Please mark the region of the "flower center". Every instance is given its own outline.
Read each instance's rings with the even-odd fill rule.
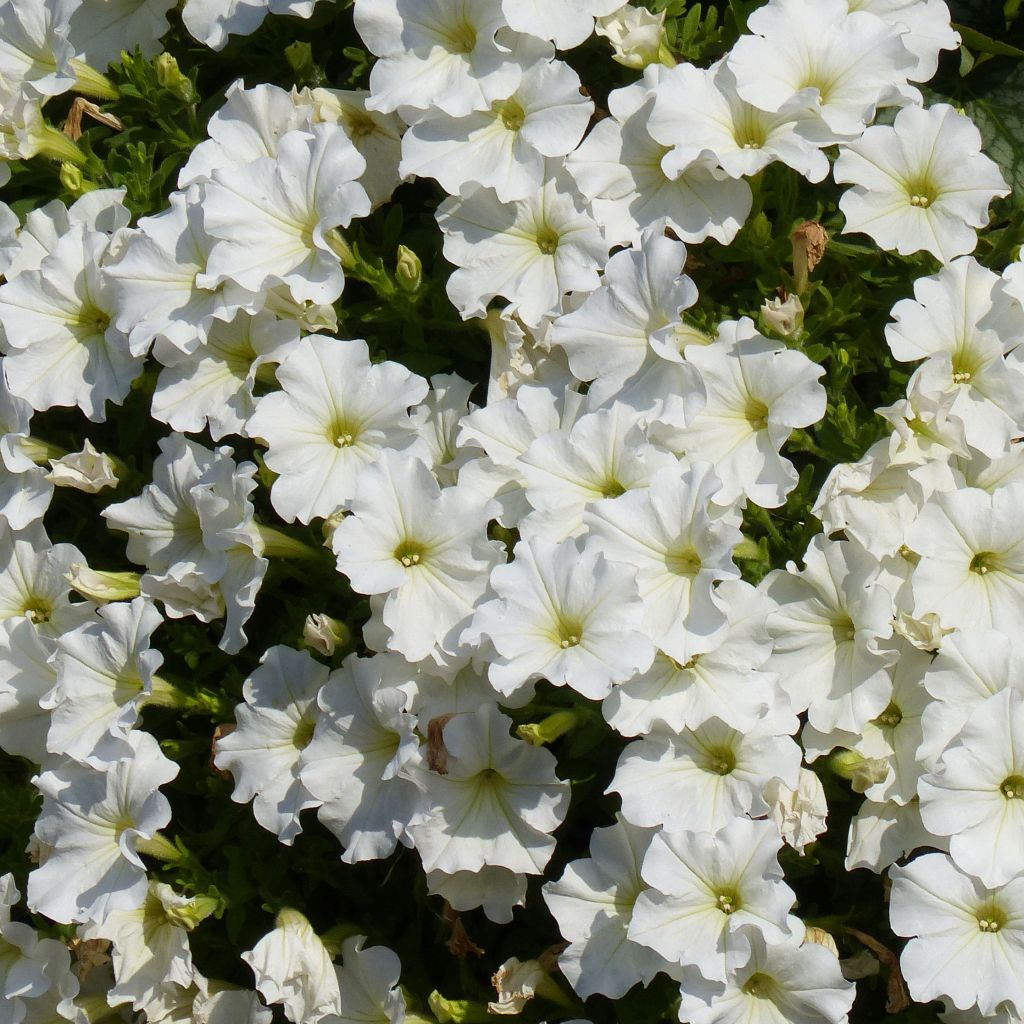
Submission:
[[[397,547],[394,552],[394,556],[404,567],[409,568],[421,565],[426,552],[425,546],[413,540],[407,540]]]
[[[718,908],[723,914],[730,915],[740,909],[740,901],[738,893],[731,888],[730,890],[720,890],[715,893]]]
[[[729,747],[716,747],[705,750],[706,759],[703,766],[706,771],[722,776],[730,774],[736,767],[736,758],[734,752]]]
[[[767,997],[773,985],[772,978],[762,973],[754,973],[742,987],[742,991],[747,994],[759,998],[763,998]]]
[[[876,724],[882,727],[894,728],[902,722],[903,718],[901,709],[894,703],[890,703],[884,711],[874,720]]]
[[[983,576],[996,568],[996,555],[992,552],[980,552],[975,554],[970,563],[969,570],[974,573]]]
[[[39,624],[48,622],[53,611],[52,605],[37,598],[33,598],[31,604],[26,604],[23,608],[23,614],[27,616],[33,624]]]
[[[518,101],[514,97],[503,101],[499,101],[492,105],[492,109],[500,118],[505,129],[509,131],[516,132],[522,128],[526,117],[525,111]]]
[[[110,316],[91,303],[87,303],[80,310],[77,317],[77,323],[83,327],[89,328],[97,334],[105,332],[110,324]]]
[[[302,719],[296,726],[292,741],[295,748],[299,750],[305,749],[312,740],[315,729],[315,720]]]
[[[376,124],[370,116],[362,111],[352,108],[345,108],[342,117],[343,124],[352,140],[356,141],[373,134],[376,130]]]
[[[1024,800],[1024,776],[1018,775],[1011,775],[1004,780],[1000,787],[1002,793],[1006,799],[1017,799]]]
[[[625,494],[626,488],[618,481],[614,479],[610,479],[601,484],[600,491],[604,498],[615,498]]]
[[[477,31],[475,26],[464,18],[446,28],[445,35],[445,41],[450,52],[468,54],[475,49],[477,41]]]
[[[752,396],[749,396],[743,411],[744,418],[748,423],[753,431],[760,431],[766,429],[768,421],[769,411],[768,406],[762,401]]]
[[[564,620],[559,622],[556,637],[556,641],[561,649],[566,650],[578,646],[581,642],[583,631],[583,624],[578,621],[572,621]]]
[[[938,197],[934,188],[926,181],[908,182],[906,186],[908,199],[911,206],[920,209],[927,209]]]
[[[536,242],[538,248],[543,255],[553,255],[557,250],[559,243],[559,236],[555,230],[548,226],[543,226],[537,231]]]
[[[832,625],[833,637],[836,644],[854,641],[856,636],[856,629],[850,617],[846,616],[833,621]]]
[[[692,577],[697,575],[702,567],[702,561],[698,552],[691,546],[681,550],[669,553],[666,558],[666,568],[675,575]]]
[[[990,902],[976,911],[979,930],[986,933],[998,933],[1008,922],[1008,916],[1002,908]]]
[[[353,446],[358,440],[360,431],[356,425],[343,419],[339,419],[330,424],[327,430],[327,438],[337,448],[341,449]]]

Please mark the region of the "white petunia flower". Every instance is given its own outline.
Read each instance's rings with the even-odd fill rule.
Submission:
[[[71,15],[69,37],[73,41],[79,57],[92,67],[104,69],[110,64],[120,61],[122,50],[132,52],[137,46],[148,59],[161,51],[160,39],[169,29],[167,14],[174,5],[173,0],[81,0]]]
[[[401,1024],[406,1016],[405,996],[400,986],[401,962],[395,952],[380,944],[363,949],[367,937],[359,935],[344,940],[341,949],[342,966],[335,968],[340,992],[340,1013],[324,1018],[324,1024]]]
[[[987,1018],[996,1013],[999,1004],[1007,1000],[1020,1010],[1024,1005],[1024,876],[1018,876],[1006,885],[993,889],[957,869],[949,857],[937,852],[920,857],[905,867],[891,867],[890,921],[895,934],[911,937],[900,958],[901,972],[914,999],[922,1003],[945,996],[960,1010],[976,1006]]]
[[[277,370],[277,379],[283,390],[261,398],[245,430],[268,444],[266,464],[278,474],[270,495],[275,509],[286,521],[310,522],[315,517],[329,517],[356,497],[363,470],[387,449],[406,446],[415,432],[406,410],[427,395],[427,381],[393,361],[371,363],[366,342],[315,336],[304,338],[290,351]]]
[[[44,410],[56,406],[77,406],[93,421],[104,421],[107,400],[119,405],[142,370],[142,359],[130,353],[127,336],[111,322],[118,309],[111,284],[101,268],[110,246],[109,236],[74,223],[36,269],[24,270],[0,289],[0,321],[6,354],[3,369],[11,392],[27,400],[35,409]]]
[[[510,720],[493,705],[486,705],[474,712],[455,716],[443,726],[443,741],[447,756],[443,774],[421,762],[414,765],[411,776],[423,792],[424,816],[408,828],[426,872],[440,870],[449,874],[494,865],[522,874],[540,874],[555,849],[555,842],[550,834],[563,820],[568,806],[569,786],[554,775],[555,757],[548,751],[509,736]]]
[[[892,635],[893,597],[879,580],[879,563],[855,542],[829,542],[820,535],[813,538],[804,556],[805,568],[798,573],[792,562],[786,571],[776,570],[765,579],[764,590],[779,606],[768,618],[767,627],[776,643],[765,668],[779,673],[779,684],[792,699],[795,710],[807,709],[811,725],[825,733],[837,728],[857,734],[867,723],[884,711],[892,695],[892,682],[886,668],[896,659],[896,652],[881,650],[878,643]]]
[[[365,162],[340,126],[319,123],[308,130],[290,132],[278,140],[276,158],[264,157],[240,167],[226,167],[213,171],[213,180],[206,184],[202,207],[204,229],[217,241],[209,253],[205,275],[197,283],[212,289],[229,280],[254,293],[281,283],[286,286],[295,302],[332,303],[342,294],[344,278],[335,229],[369,213],[370,205],[364,188],[355,181],[365,169]]]
[[[126,737],[133,755],[101,771],[64,760],[32,780],[45,799],[33,835],[45,854],[39,865],[28,875],[28,903],[31,909],[61,923],[96,919],[113,910],[130,909],[142,905],[147,889],[146,872],[136,847],[141,840],[148,840],[171,820],[170,804],[157,788],[177,777],[179,767],[160,752],[157,741],[147,733],[133,732]]]
[[[1005,689],[984,701],[965,723],[959,736],[939,758],[936,770],[920,778],[921,818],[930,832],[950,838],[949,852],[957,866],[989,886],[1003,885],[1024,870],[1024,694],[1015,689]]]
[[[0,7],[0,80],[4,85],[4,91],[25,92],[30,96],[47,97],[59,95],[75,86],[75,70],[70,63],[75,56],[75,45],[68,39],[70,19],[78,0],[7,0]]]
[[[896,359],[904,361],[926,360],[917,370],[924,392],[953,395],[947,414],[963,421],[965,440],[972,446],[992,458],[1002,454],[1024,426],[1024,401],[1021,397],[1023,379],[1003,358],[1020,340],[1020,312],[999,286],[1001,279],[968,256],[954,260],[933,276],[919,279],[914,284],[915,299],[900,300],[891,311],[895,322],[886,328],[886,339]]]
[[[637,828],[617,814],[615,825],[592,832],[589,858],[570,862],[558,881],[548,882],[543,887],[544,899],[569,945],[559,956],[559,968],[582,999],[598,993],[619,999],[638,981],[648,984],[659,971],[672,971],[672,966],[648,949],[629,940],[627,933],[637,898],[647,887],[640,875],[640,866],[653,838],[654,830]]]
[[[726,980],[724,991],[710,995],[710,1003],[700,995],[688,993],[684,984],[679,1016],[692,1024],[732,1024],[739,1021],[752,1024],[846,1024],[856,993],[855,985],[844,978],[837,955],[820,945],[807,942],[801,945],[767,943],[762,935],[753,932],[750,939],[751,955],[746,964],[737,968]]]
[[[27,618],[37,631],[47,637],[55,637],[92,618],[93,606],[90,602],[73,604],[69,600],[71,589],[65,575],[76,564],[85,563],[85,557],[75,545],[64,543],[52,544],[41,524],[36,523],[21,531],[3,531],[0,535],[0,620]]]
[[[585,533],[584,520],[586,511],[602,500],[613,501],[627,493],[645,490],[655,473],[676,471],[678,462],[675,456],[650,444],[635,411],[629,406],[616,402],[611,407],[581,416],[568,431],[554,431],[535,440],[518,461],[517,467],[526,485],[526,498],[533,511],[517,523],[522,539],[529,540],[537,537],[556,542]]]
[[[636,247],[613,254],[606,264],[600,287],[585,298],[580,307],[557,318],[551,325],[550,341],[565,350],[573,374],[581,380],[597,380],[609,390],[618,389],[629,378],[651,365],[661,372],[666,371],[665,358],[680,358],[672,339],[682,311],[697,302],[698,294],[694,281],[683,272],[687,256],[686,246],[651,228]],[[699,380],[692,383],[693,391],[700,392]]]
[[[917,66],[906,75],[912,82],[928,82],[935,75],[941,50],[955,50],[960,44],[960,35],[950,25],[950,9],[945,0],[846,0],[850,11],[868,11],[898,29],[902,29],[901,42],[917,61]]]
[[[794,429],[813,425],[825,414],[826,392],[818,381],[825,371],[799,352],[777,348],[759,335],[749,339],[688,348],[685,358],[697,368],[707,390],[707,403],[679,437],[679,443],[698,460],[712,462],[723,487],[714,497],[718,504],[729,504],[745,497],[763,507],[773,508],[781,505],[798,480],[792,464],[778,453]]]
[[[765,627],[766,617],[777,606],[752,586],[740,580],[723,580],[715,595],[724,602],[729,628],[709,653],[695,654],[683,665],[659,650],[651,667],[614,688],[602,704],[603,715],[611,726],[624,735],[646,734],[661,725],[677,733],[686,728],[695,729],[714,716],[739,731],[747,731],[768,715],[781,716],[787,703],[775,685],[776,675],[759,670],[771,653],[772,641]],[[795,723],[786,721],[782,731],[795,731]]]
[[[490,682],[505,697],[538,678],[545,678],[553,684],[569,686],[590,699],[604,699],[616,684],[649,667],[655,654],[652,642],[641,630],[644,612],[636,587],[635,569],[610,561],[592,547],[570,539],[557,544],[539,539],[517,543],[512,563],[495,568],[490,579],[495,598],[479,605],[464,640],[489,639],[498,654],[489,667]]]
[[[499,542],[487,540],[486,531],[491,505],[462,486],[442,489],[421,460],[387,449],[361,474],[359,494],[351,501],[352,514],[338,525],[331,538],[339,571],[347,575],[355,592],[383,596],[382,622],[391,631],[389,646],[411,661],[423,660],[437,646],[453,651],[460,632],[487,586],[488,573],[505,552]]]
[[[740,577],[731,553],[742,538],[740,531],[717,515],[710,503],[721,485],[709,463],[695,462],[688,470],[676,466],[660,470],[649,478],[649,486],[597,502],[584,512],[588,545],[604,553],[609,559],[637,567],[638,590],[645,607],[644,629],[661,651],[685,665],[694,655],[712,651],[727,627],[726,608],[716,591],[719,582]]]
[[[151,634],[164,622],[158,611],[142,597],[129,602],[115,602],[99,607],[95,621],[85,623],[58,638],[55,660],[57,678],[54,688],[40,703],[52,713],[46,749],[99,769],[106,769],[119,759],[132,754],[126,739],[138,721],[142,706],[153,697],[156,672],[164,660],[159,651],[150,648]]]
[[[229,34],[249,35],[258,28],[268,13],[310,18],[317,0],[259,0],[255,2],[236,2],[232,0],[186,0],[181,15],[185,27],[194,38],[213,50],[222,50],[227,43]]]
[[[997,628],[1013,636],[1024,612],[1024,526],[1019,511],[1024,501],[1024,484],[1014,483],[996,489],[992,494],[973,487],[937,494],[926,504],[908,534],[909,547],[921,556],[912,578],[915,617],[934,611],[945,626]]]
[[[293,321],[281,321],[266,312],[253,316],[240,312],[229,322],[216,321],[211,325],[204,344],[188,355],[168,344],[157,341],[154,354],[164,366],[158,379],[151,406],[151,415],[179,432],[197,433],[208,427],[212,439],[219,440],[227,434],[246,436],[246,422],[256,409],[254,385],[276,363],[280,363],[299,340],[299,326]]]
[[[671,148],[654,141],[647,126],[655,103],[657,78],[665,70],[661,64],[649,66],[642,81],[610,93],[608,103],[612,116],[598,123],[580,146],[565,162],[610,243],[636,245],[645,229],[669,227],[682,242],[701,242],[710,237],[726,245],[732,242],[751,210],[752,194],[746,181],[733,179],[707,159],[695,162],[674,176],[667,175],[661,162]]]
[[[184,353],[192,352],[204,343],[214,322],[230,320],[239,308],[255,309],[261,300],[230,280],[214,285],[208,284],[208,260],[217,240],[206,231],[203,221],[206,198],[198,185],[169,195],[170,207],[154,216],[142,218],[116,263],[107,270],[107,277],[111,280],[117,308],[115,326],[128,336],[132,353],[143,356],[157,337]]]
[[[318,806],[319,802],[301,782],[302,753],[312,740],[318,715],[317,695],[327,679],[328,671],[305,651],[297,651],[285,646],[274,646],[265,653],[258,668],[246,679],[243,688],[244,703],[235,708],[237,728],[216,740],[214,762],[219,769],[230,771],[235,781],[232,799],[240,804],[253,800],[253,813],[260,825],[276,834],[282,843],[290,846],[302,829],[299,818],[302,810]]]
[[[418,111],[436,108],[455,118],[489,108],[492,101],[504,99],[517,88],[523,68],[514,50],[517,37],[502,35],[502,42],[496,41],[496,33],[506,25],[499,0],[356,0],[354,14],[356,29],[366,48],[379,58],[371,71],[368,109],[388,112],[400,109]]]
[[[308,130],[312,124],[313,108],[308,102],[275,85],[265,83],[246,89],[242,79],[237,79],[225,89],[225,102],[209,119],[206,130],[211,137],[194,148],[179,174],[178,187],[183,190],[195,183],[209,181],[217,169],[242,167],[262,158],[277,156],[279,139],[294,130]]]
[[[713,717],[699,726],[676,735],[658,731],[629,744],[621,754],[608,792],[617,792],[622,797],[622,815],[629,823],[644,827],[687,828],[697,831],[715,832],[744,815],[759,816],[769,812],[762,793],[770,780],[777,779],[792,787],[797,787],[802,754],[799,746],[791,737],[773,734],[770,728],[758,727],[741,733]]]
[[[679,64],[663,76],[656,89],[656,100],[648,124],[651,135],[658,143],[672,148],[661,161],[663,169],[670,178],[710,156],[717,165],[734,178],[756,175],[773,161],[782,161],[812,182],[821,181],[829,172],[828,160],[817,145],[800,134],[801,126],[810,119],[807,112],[797,109],[770,114],[738,96],[734,75],[726,62],[708,69],[701,69],[689,64]]]
[[[978,229],[989,223],[988,207],[993,198],[1009,195],[1009,190],[997,165],[981,152],[981,134],[970,119],[945,103],[927,107],[906,107],[898,113],[892,126],[880,125],[869,127],[858,141],[844,145],[834,168],[835,181],[855,185],[841,197],[839,206],[846,218],[845,233],[865,232],[882,248],[906,255],[925,250],[944,263],[976,249]]]
[[[253,949],[241,955],[253,971],[257,990],[269,1004],[282,1004],[286,1018],[296,1024],[313,1024],[324,1019],[331,1020],[341,1007],[340,984],[330,954],[308,920],[296,910],[286,908],[277,915],[274,929],[260,939]]]
[[[480,908],[489,920],[503,925],[512,921],[515,907],[525,905],[527,893],[528,876],[499,866],[486,865],[474,870],[464,870],[451,873],[435,870],[426,873],[427,890],[430,894],[442,896],[454,910],[461,912]]]
[[[509,204],[501,203],[493,190],[480,188],[464,196],[450,197],[439,205],[436,216],[444,237],[443,255],[458,268],[448,279],[447,294],[465,319],[484,315],[488,301],[501,294],[512,303],[509,312],[515,312],[527,326],[536,327],[546,314],[560,312],[563,297],[569,292],[592,292],[599,284],[598,271],[606,260],[609,246],[572,183],[563,175],[549,172],[542,187],[523,200]]]
[[[401,176],[434,177],[450,195],[458,195],[468,183],[494,189],[499,200],[504,203],[527,199],[543,186],[546,175],[546,158],[564,157],[578,145],[593,112],[593,102],[581,92],[579,76],[565,62],[542,59],[545,48],[541,44],[539,58],[525,70],[517,90],[507,98],[493,101],[490,109],[454,118],[431,112],[411,126],[402,139]]]
[[[785,883],[776,857],[783,843],[772,822],[736,818],[716,833],[662,830],[654,837],[641,869],[642,878],[651,888],[638,895],[627,935],[633,941],[649,947],[668,960],[697,968],[708,981],[725,981],[730,971],[747,963],[751,954],[751,935],[759,931],[768,943],[782,942],[791,935],[788,914],[795,896]]]
[[[160,1003],[160,997],[174,985],[186,988],[193,984],[194,972],[187,933],[189,916],[194,901],[180,895],[165,883],[151,882],[144,901],[139,907],[111,911],[98,921],[88,924],[79,931],[84,940],[106,939],[112,943],[113,969],[116,983],[107,994],[108,1003],[113,1006],[129,1002],[134,1009],[149,1013]]]
[[[755,11],[747,21],[749,33],[740,37],[726,60],[740,97],[760,109],[774,114],[810,111],[820,119],[819,140],[825,143],[858,136],[873,119],[877,107],[897,101],[916,62],[901,40],[902,30],[863,10],[851,13],[846,0],[774,0]]]
[[[312,741],[303,751],[300,778],[303,785],[319,802],[318,817],[345,847],[342,859],[349,863],[390,856],[400,838],[407,845],[406,828],[415,818],[419,793],[406,776],[419,757],[420,742],[415,733],[416,719],[406,712],[408,694],[388,684],[387,655],[365,660],[352,655],[327,680],[317,698],[320,713]]]

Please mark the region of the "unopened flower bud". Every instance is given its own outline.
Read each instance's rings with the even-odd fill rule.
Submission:
[[[198,924],[222,908],[223,902],[220,898],[210,895],[198,895],[186,901],[182,901],[170,887],[162,883],[156,883],[153,889],[163,905],[164,912],[169,922],[188,931],[192,931]]]
[[[422,283],[422,262],[415,252],[404,245],[399,244],[397,252],[395,277],[400,287],[406,292],[415,293],[420,287]]]
[[[94,570],[83,563],[73,563],[64,578],[76,592],[89,599],[99,603],[114,601],[130,600],[140,595],[140,574],[133,572],[109,572]]]
[[[783,337],[790,337],[801,329],[804,319],[804,308],[799,296],[794,293],[789,295],[784,301],[777,297],[767,300],[761,308],[762,316],[771,329]]]
[[[47,475],[47,479],[57,486],[71,487],[89,493],[96,493],[105,488],[116,486],[119,482],[114,461],[110,456],[95,449],[87,439],[81,452],[71,453],[55,459],[50,459],[51,470]]]
[[[307,615],[304,625],[302,641],[304,646],[320,654],[328,657],[333,655],[337,649],[346,647],[351,642],[351,631],[346,624],[323,613]]]
[[[428,1004],[430,1009],[441,1024],[486,1024],[489,1018],[489,1014],[486,1005],[471,1000],[447,999],[435,990],[428,996]]]
[[[522,739],[535,746],[542,746],[552,742],[571,730],[578,724],[579,716],[575,711],[567,709],[555,712],[540,722],[520,725],[515,732]]]
[[[66,191],[77,197],[88,191],[87,183],[81,168],[68,161],[63,161],[59,173],[59,179],[62,186]]]
[[[596,34],[608,39],[613,49],[613,60],[625,66],[639,70],[650,64],[661,62],[671,65],[675,63],[668,49],[664,36],[665,11],[656,15],[644,8],[638,8],[628,4],[615,13],[598,18],[595,28]]]
[[[943,628],[936,612],[927,612],[919,618],[915,618],[905,612],[900,612],[893,624],[893,632],[907,641],[916,648],[923,651],[934,652],[939,651],[944,637],[954,632],[953,628]]]
[[[175,57],[171,54],[166,52],[160,54],[155,61],[155,66],[158,83],[163,87],[174,93],[187,103],[192,103],[195,98],[195,91],[190,79],[182,73]]]
[[[819,945],[827,949],[839,959],[839,951],[835,940],[831,934],[827,931],[818,927],[808,926],[805,930],[803,944],[810,944]]]
[[[849,781],[854,792],[863,793],[872,785],[883,782],[888,775],[889,765],[887,758],[866,758],[855,750],[841,750],[830,759],[830,767],[835,774]]]

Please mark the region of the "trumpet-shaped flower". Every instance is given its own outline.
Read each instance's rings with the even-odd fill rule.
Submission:
[[[526,69],[517,90],[506,99],[496,100],[487,111],[477,111],[458,119],[431,112],[411,126],[403,138],[400,174],[435,178],[450,195],[458,195],[468,183],[493,188],[501,203],[528,199],[544,185],[547,158],[563,157],[577,147],[593,112],[593,102],[581,93],[579,76],[564,62],[539,59]]]
[[[62,94],[74,86],[76,77],[70,61],[75,57],[75,46],[68,37],[71,16],[78,4],[76,0],[7,0],[0,8],[0,75],[5,91],[17,92],[23,90],[33,97],[48,97]]]
[[[401,973],[401,963],[397,954],[387,946],[377,945],[363,949],[367,936],[357,935],[346,938],[341,947],[342,966],[335,968],[341,996],[339,1014],[326,1017],[325,1024],[360,1024],[372,1021],[381,1024],[401,1024],[406,1018],[405,996],[399,984]]]
[[[960,44],[960,35],[950,25],[951,12],[945,0],[846,0],[850,11],[868,11],[902,31],[901,42],[917,61],[917,65],[906,75],[911,82],[927,82],[935,75],[941,50],[955,50]]]
[[[179,767],[160,752],[157,741],[147,733],[133,732],[126,738],[133,754],[100,771],[66,760],[51,767],[33,780],[45,799],[33,833],[45,854],[39,865],[28,875],[28,905],[35,911],[62,923],[93,920],[113,911],[136,908],[144,902],[147,890],[146,870],[137,850],[138,842],[150,839],[171,820],[170,804],[157,788],[177,777]]]
[[[492,102],[509,96],[518,84],[523,69],[513,49],[515,36],[496,40],[497,31],[506,26],[500,0],[356,0],[354,13],[356,29],[365,46],[378,57],[371,72],[368,109],[388,112],[403,108],[417,111],[435,108],[455,118],[489,108]]]
[[[877,125],[867,129],[859,140],[843,146],[834,168],[835,181],[855,186],[841,197],[839,206],[846,218],[845,232],[864,232],[883,248],[906,255],[925,250],[944,263],[975,250],[978,230],[989,222],[988,205],[993,199],[1010,193],[997,164],[981,152],[981,134],[970,119],[945,103],[927,107],[906,107],[898,113],[892,126]]]
[[[716,833],[663,830],[655,836],[641,866],[641,877],[651,888],[638,895],[628,930],[628,939],[649,947],[668,960],[696,968],[709,981],[725,981],[731,972],[750,960],[752,934],[759,932],[770,945],[789,938],[791,926],[787,916],[795,896],[785,883],[776,857],[783,843],[773,823],[737,817]]]
[[[301,782],[302,753],[312,740],[318,715],[317,695],[327,679],[327,669],[312,659],[308,653],[276,645],[265,653],[258,668],[246,679],[243,688],[244,703],[235,708],[237,728],[217,739],[213,763],[220,769],[230,771],[235,781],[232,799],[240,804],[253,800],[253,813],[260,825],[276,834],[282,843],[290,846],[301,830],[299,816],[302,810],[318,806],[319,802]]]
[[[11,530],[22,530],[31,523],[41,519],[49,505],[53,490],[52,481],[48,480],[44,469],[34,463],[28,438],[32,409],[28,402],[10,393],[4,375],[0,372],[0,516]]]
[[[609,246],[572,183],[562,174],[548,174],[542,187],[520,202],[502,204],[493,190],[480,188],[464,196],[450,197],[437,208],[437,221],[444,235],[444,256],[458,268],[449,279],[446,292],[465,319],[484,315],[487,303],[499,294],[510,301],[512,310],[529,326],[536,327],[545,315],[560,312],[563,297],[569,292],[592,292],[599,284],[598,270],[606,260]]]
[[[517,543],[512,563],[497,567],[490,577],[494,598],[478,606],[465,641],[488,639],[499,655],[489,665],[489,681],[505,697],[538,678],[545,678],[555,685],[566,685],[592,699],[603,699],[616,684],[649,667],[655,654],[653,643],[642,631],[644,609],[637,590],[635,569],[610,560],[591,546],[570,539],[557,544],[539,539]]]
[[[589,858],[570,862],[558,881],[546,883],[543,888],[544,899],[569,945],[559,956],[559,968],[582,999],[599,992],[611,998],[620,998],[637,982],[649,983],[659,971],[672,970],[672,966],[648,949],[629,940],[627,934],[637,896],[648,887],[640,875],[640,866],[653,838],[654,830],[638,828],[617,815],[615,825],[592,832]]]
[[[594,19],[608,16],[623,7],[628,0],[561,0],[556,4],[550,4],[542,0],[502,0],[502,10],[510,27],[519,32],[530,34],[538,38],[552,41],[558,49],[570,49],[584,42],[594,30]]]
[[[901,971],[913,998],[923,1003],[944,996],[960,1011],[975,1007],[988,1019],[1005,1000],[1020,1010],[1024,1005],[1024,876],[1019,875],[1006,885],[990,888],[957,868],[947,855],[932,852],[905,866],[891,868],[890,920],[894,933],[911,938],[900,958]]]
[[[36,269],[24,270],[0,289],[0,318],[6,355],[3,369],[11,392],[27,400],[37,411],[57,406],[77,406],[93,421],[105,420],[105,402],[122,403],[136,377],[142,372],[142,359],[131,353],[126,335],[112,322],[118,310],[111,283],[102,268],[109,249],[110,237],[75,223]]]
[[[54,641],[39,634],[30,619],[11,618],[0,623],[0,644],[6,656],[0,661],[0,748],[9,754],[23,757],[39,765],[47,758],[46,739],[50,724],[50,712],[40,707],[40,700],[54,688],[57,672],[53,665]]]
[[[554,775],[555,757],[548,751],[509,736],[510,720],[493,705],[484,705],[474,712],[456,715],[442,727],[446,759],[443,773],[418,761],[410,775],[423,792],[424,814],[408,828],[426,871],[440,870],[449,873],[478,870],[487,864],[523,874],[541,874],[556,846],[551,834],[563,820],[568,806],[569,786]]]
[[[416,719],[405,711],[409,695],[396,687],[387,685],[387,655],[365,660],[352,655],[327,680],[317,698],[320,714],[312,741],[302,754],[301,782],[320,803],[318,817],[346,848],[341,858],[349,863],[389,856],[400,838],[407,844],[406,828],[415,818],[419,793],[406,776],[419,756],[419,741],[415,733]]]
[[[327,517],[347,506],[356,495],[363,470],[387,448],[406,446],[415,435],[406,410],[427,396],[427,382],[395,362],[371,363],[366,343],[361,340],[341,340],[309,336],[298,343],[276,371],[282,390],[261,398],[245,429],[268,444],[267,465],[278,474],[270,494],[275,510],[286,520],[307,523],[314,517]]]
[[[860,135],[873,118],[877,107],[897,100],[917,62],[901,41],[903,30],[866,11],[850,11],[847,0],[776,0],[752,13],[748,21],[749,34],[741,36],[726,60],[735,79],[738,96],[768,113],[796,113],[808,109],[820,119],[819,138],[823,143]]]
[[[370,212],[369,198],[357,180],[366,164],[340,125],[316,124],[307,131],[290,132],[278,140],[276,158],[264,157],[243,166],[218,169],[205,187],[203,222],[206,233],[218,240],[207,255],[206,274],[196,280],[201,287],[214,288],[228,281],[256,293],[280,283],[286,286],[295,302],[331,303],[340,296],[345,280],[335,230]]]
[[[428,656],[439,644],[443,650],[454,651],[460,633],[486,589],[489,572],[504,554],[501,544],[487,539],[486,532],[492,505],[463,486],[442,489],[421,460],[389,450],[363,472],[359,494],[350,502],[353,514],[341,522],[331,537],[339,571],[347,575],[355,592],[383,597],[382,623],[390,632],[389,647],[415,662]]]

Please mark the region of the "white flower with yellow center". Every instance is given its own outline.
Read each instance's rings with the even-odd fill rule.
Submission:
[[[282,390],[260,398],[255,412],[246,425],[247,433],[268,443],[266,464],[279,475],[272,486],[271,499],[275,509],[286,521],[310,522],[312,518],[330,516],[354,499],[362,471],[386,449],[410,443],[416,434],[407,409],[427,396],[427,381],[393,361],[371,363],[366,342],[311,336],[300,341],[278,367],[276,376]]]
[[[290,132],[278,140],[276,158],[263,157],[245,165],[218,169],[204,188],[203,227],[216,241],[208,255],[206,273],[196,278],[197,285],[213,289],[228,281],[256,293],[279,284],[286,285],[295,302],[331,303],[340,296],[345,282],[339,252],[344,251],[335,229],[347,226],[354,217],[363,217],[370,212],[369,198],[357,180],[366,164],[340,125],[316,124],[307,131]]]
[[[34,831],[35,840],[46,855],[28,877],[28,903],[31,910],[63,923],[96,919],[113,910],[136,908],[144,902],[147,890],[146,870],[138,849],[171,820],[171,806],[158,787],[177,777],[179,766],[165,757],[151,734],[135,731],[126,738],[133,754],[100,771],[63,758],[32,780],[43,796],[43,806]]]
[[[526,199],[543,186],[546,171],[545,158],[564,157],[578,145],[593,112],[593,102],[581,92],[579,76],[564,62],[544,59],[544,44],[538,44],[541,52],[524,73],[518,89],[508,98],[494,101],[488,111],[476,111],[460,119],[431,112],[411,126],[402,139],[401,174],[435,178],[450,195],[458,195],[468,183],[493,188],[502,203]]]
[[[990,1020],[1002,1002],[1008,1001],[1020,1012],[1024,1007],[1024,875],[1019,875],[1004,886],[990,888],[958,869],[947,855],[931,852],[902,867],[894,865],[891,869],[890,921],[894,933],[912,938],[900,955],[900,969],[913,998],[922,1003],[944,996],[959,1010],[976,1009]]]
[[[517,544],[511,564],[498,566],[490,576],[494,598],[478,606],[465,641],[489,640],[499,655],[489,663],[489,679],[504,697],[540,678],[572,688],[591,699],[603,699],[615,685],[648,668],[656,650],[642,628],[644,610],[638,594],[634,568],[608,559],[593,547],[571,539],[555,544],[539,538]]]
[[[219,769],[231,772],[235,783],[232,799],[239,804],[253,800],[253,813],[260,825],[276,834],[282,843],[289,846],[302,830],[299,817],[302,810],[318,806],[319,802],[304,786],[300,777],[303,752],[312,740],[319,712],[315,699],[328,677],[328,670],[304,651],[297,651],[285,646],[274,646],[265,653],[258,668],[246,679],[243,688],[244,703],[235,708],[237,728],[217,739],[213,762]]]
[[[1024,613],[1024,523],[1019,513],[1024,501],[1024,484],[1010,483],[990,493],[974,487],[934,494],[908,532],[907,545],[921,556],[911,579],[915,618],[934,611],[945,626],[964,629],[976,627],[993,628],[1014,636]]]
[[[355,27],[365,47],[378,58],[371,71],[368,109],[389,112],[400,109],[418,111],[436,108],[453,117],[462,117],[475,110],[488,110],[492,101],[507,98],[519,84],[523,66],[513,49],[518,41],[514,34],[508,35],[500,0],[356,0],[354,11]],[[495,36],[501,28],[506,28],[499,42]]]
[[[975,250],[978,229],[988,224],[990,201],[1010,193],[997,164],[981,152],[981,134],[970,119],[945,103],[928,107],[906,107],[898,113],[892,126],[878,125],[868,128],[860,139],[843,146],[834,168],[835,181],[854,185],[841,197],[839,206],[846,218],[845,233],[864,232],[883,248],[906,255],[925,250],[944,263]]]
[[[609,246],[570,180],[549,170],[544,185],[528,197],[514,203],[502,204],[493,190],[480,188],[465,196],[451,197],[439,205],[436,217],[444,236],[444,256],[458,268],[448,280],[447,294],[465,319],[485,315],[487,302],[499,295],[510,301],[512,310],[529,326],[536,327],[547,314],[560,312],[563,298],[569,292],[590,292],[601,283],[597,272],[606,260]]]
[[[492,505],[461,485],[442,489],[422,460],[386,448],[361,476],[359,492],[351,502],[352,513],[335,528],[331,541],[339,572],[345,573],[356,593],[381,596],[381,621],[390,633],[388,646],[413,662],[425,658],[437,647],[453,653],[459,644],[458,636],[486,589],[489,571],[505,554],[501,544],[486,537]]]

